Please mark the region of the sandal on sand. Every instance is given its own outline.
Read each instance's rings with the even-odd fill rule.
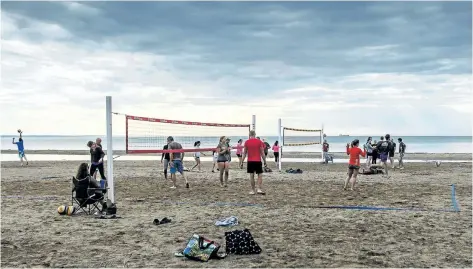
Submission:
[[[162,219],[159,223],[160,224],[164,224],[172,222],[171,221],[171,219],[169,219],[166,217]]]
[[[157,218],[153,220],[153,224],[155,225],[159,225],[160,223],[159,218],[158,220]]]
[[[250,191],[249,194],[251,195],[255,195],[255,192],[254,191]]]
[[[257,190],[257,194],[263,195],[267,195],[266,194],[265,192],[261,190]]]

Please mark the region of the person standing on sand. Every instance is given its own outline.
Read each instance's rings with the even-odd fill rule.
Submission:
[[[264,150],[265,146],[263,142],[259,139],[255,138],[256,134],[254,130],[249,131],[249,140],[245,141],[244,148],[244,153],[242,159],[243,163],[248,155],[247,171],[250,175],[250,180],[251,188],[250,195],[255,195],[255,181],[254,176],[256,172],[258,179],[258,186],[256,190],[257,194],[265,195],[265,193],[262,189],[262,185],[263,163],[266,167],[266,156]]]
[[[201,154],[205,156],[206,155],[202,152],[194,152],[194,158],[196,162],[196,164],[189,170],[191,171],[195,168],[197,167],[199,172],[201,172],[201,162],[200,158]],[[195,149],[199,149],[201,145],[201,143],[200,141],[196,141],[194,144]]]
[[[164,176],[166,180],[168,179],[167,175],[167,171],[169,166],[170,160],[170,153],[162,153],[161,160],[162,165],[163,163],[163,168]],[[168,146],[169,142],[167,140],[167,144],[163,146],[163,150],[168,150]]]
[[[185,181],[186,185],[186,188],[189,188],[189,184],[184,172],[183,161],[185,153],[183,152],[174,152],[170,153],[170,171],[172,183],[171,189],[173,189],[177,188],[176,183],[177,179],[176,176],[176,172],[179,172],[182,176]],[[170,135],[167,139],[168,145],[168,149],[171,150],[182,150],[183,148],[181,144],[174,141],[174,138]]]
[[[15,142],[15,138],[13,138],[12,143],[12,144],[16,144],[18,151],[18,155],[20,159],[21,165],[22,167],[23,165],[23,158],[26,162],[26,166],[27,165],[29,164],[25,154],[24,151],[24,141],[22,137],[22,132],[23,131],[19,130],[18,131],[20,135],[19,140],[18,142]]]
[[[329,153],[328,154],[329,148],[329,144],[325,138],[322,145],[323,153],[324,163],[327,164],[328,164],[329,160],[331,160],[333,164],[333,160],[333,159]]]
[[[367,153],[366,163],[365,165],[368,169],[371,165],[373,154],[373,147],[371,143],[372,143],[372,137],[368,137],[366,144],[364,145],[364,149]]]
[[[351,148],[349,143],[348,145],[347,143],[346,151],[349,156],[348,176],[345,182],[344,187],[343,189],[346,190],[351,179],[352,179],[351,184],[351,190],[353,191],[355,186],[357,177],[360,167],[360,156],[364,157],[366,156],[366,152],[364,149],[363,151],[358,147],[359,143],[359,139],[355,139],[351,144]]]
[[[273,146],[272,145],[272,149],[274,156],[275,160],[275,164],[278,165],[279,159],[279,142],[277,141],[276,140]]]
[[[239,166],[241,170],[243,168],[242,164],[242,160],[243,144],[242,146],[243,140],[241,139],[239,139],[237,143],[237,147],[236,154],[239,160]]]
[[[402,138],[398,138],[399,146],[399,169],[404,169],[404,165],[403,160],[405,153],[406,145],[403,141]]]
[[[230,153],[231,148],[229,148],[228,142],[226,136],[221,136],[223,137],[220,137],[219,143],[216,150],[218,155],[217,160],[218,167],[219,171],[219,175],[220,183],[221,187],[227,187],[228,180],[229,176],[229,162],[228,158]],[[225,175],[225,181],[224,178],[224,173]]]
[[[385,140],[383,140],[379,141],[376,147],[378,150],[381,162],[385,170],[385,174],[387,178],[389,178],[387,161],[389,153],[390,150],[392,146],[390,140],[390,135],[386,133]]]
[[[103,180],[107,180],[106,179],[104,172],[104,166],[103,159],[105,155],[101,147],[91,141],[88,141],[88,146],[90,145],[91,162],[90,171],[90,175],[91,175],[95,174],[97,169],[99,170],[100,175]]]
[[[377,142],[378,144],[377,140],[374,140],[372,145],[373,149],[372,154],[372,163],[370,164],[377,164],[377,160],[379,156],[379,153],[377,147],[376,149]]]
[[[391,137],[390,143],[391,141],[391,146],[389,152],[389,158],[392,169],[395,169],[394,162],[394,157],[396,148],[396,144]]]

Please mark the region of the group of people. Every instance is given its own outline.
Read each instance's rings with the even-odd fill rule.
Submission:
[[[228,184],[230,161],[231,163],[231,149],[236,148],[236,154],[239,160],[239,167],[243,169],[243,164],[247,158],[247,172],[250,176],[251,189],[250,194],[265,194],[262,188],[262,182],[263,166],[266,167],[266,158],[270,147],[268,143],[256,136],[255,131],[250,131],[248,140],[243,143],[242,139],[239,140],[236,147],[230,146],[230,139],[225,136],[220,137],[219,142],[215,150],[213,151],[214,163],[212,170],[213,173],[216,165],[219,172],[219,178],[221,187],[225,188]],[[171,189],[177,188],[177,180],[176,175],[178,171],[185,182],[186,189],[189,185],[182,161],[184,157],[185,153],[181,144],[175,141],[171,135],[167,139],[167,143],[162,149],[166,151],[162,153],[161,163],[163,163],[164,175],[167,180],[167,174],[168,166],[171,177],[172,184]],[[201,169],[200,156],[205,154],[199,150],[201,142],[197,140],[194,144],[193,156],[196,162],[192,169],[196,168]],[[272,151],[279,152],[277,140]],[[257,176],[257,182],[255,182],[255,173]]]
[[[348,175],[344,185],[345,191],[348,187],[348,185],[351,181],[351,190],[354,190],[358,173],[361,166],[360,163],[360,157],[367,157],[365,167],[369,169],[374,166],[378,166],[375,160],[379,157],[381,162],[380,166],[384,168],[385,177],[389,178],[388,157],[393,170],[394,168],[394,155],[396,148],[396,144],[388,133],[387,134],[379,139],[381,140],[377,142],[376,141],[372,142],[372,137],[369,137],[364,145],[362,151],[359,147],[359,140],[355,139],[351,144],[347,144],[346,148],[346,152],[349,156],[348,169]],[[403,157],[406,149],[406,145],[401,138],[398,138],[399,146],[399,168],[404,169]]]

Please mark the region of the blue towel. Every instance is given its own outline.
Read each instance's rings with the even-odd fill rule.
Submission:
[[[234,216],[230,216],[232,217],[224,218],[226,219],[217,220],[215,224],[217,226],[233,226],[238,225],[238,218]]]

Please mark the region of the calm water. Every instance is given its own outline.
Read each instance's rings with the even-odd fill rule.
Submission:
[[[407,136],[402,137],[407,146],[407,152],[416,153],[472,153],[472,136]],[[24,145],[26,150],[46,150],[50,149],[63,150],[82,150],[87,151],[86,143],[90,140],[95,140],[96,136],[24,136]],[[162,149],[166,137],[159,137],[157,138],[130,138],[130,149]],[[363,144],[368,137],[362,136],[338,136],[330,137],[326,138],[330,145],[330,152],[343,152],[345,149],[345,145],[355,139],[359,139]],[[289,152],[321,152],[320,144],[311,146],[291,147],[284,147],[284,151]],[[215,147],[218,141],[218,137],[200,137],[201,148]],[[317,138],[311,137],[286,137],[287,143],[302,143],[306,142],[317,141]],[[192,137],[176,137],[174,139],[182,144],[184,148],[193,148],[193,144],[196,138]],[[1,136],[1,149],[16,149],[16,146],[12,144],[12,136]],[[113,144],[114,150],[125,150],[125,136],[116,136],[113,140]],[[274,136],[266,136],[265,139],[272,145],[278,138]],[[231,137],[233,146],[236,142],[240,137]],[[108,141],[103,136],[103,145],[105,149]],[[397,143],[397,137],[393,137]],[[377,140],[380,137],[373,137]]]

